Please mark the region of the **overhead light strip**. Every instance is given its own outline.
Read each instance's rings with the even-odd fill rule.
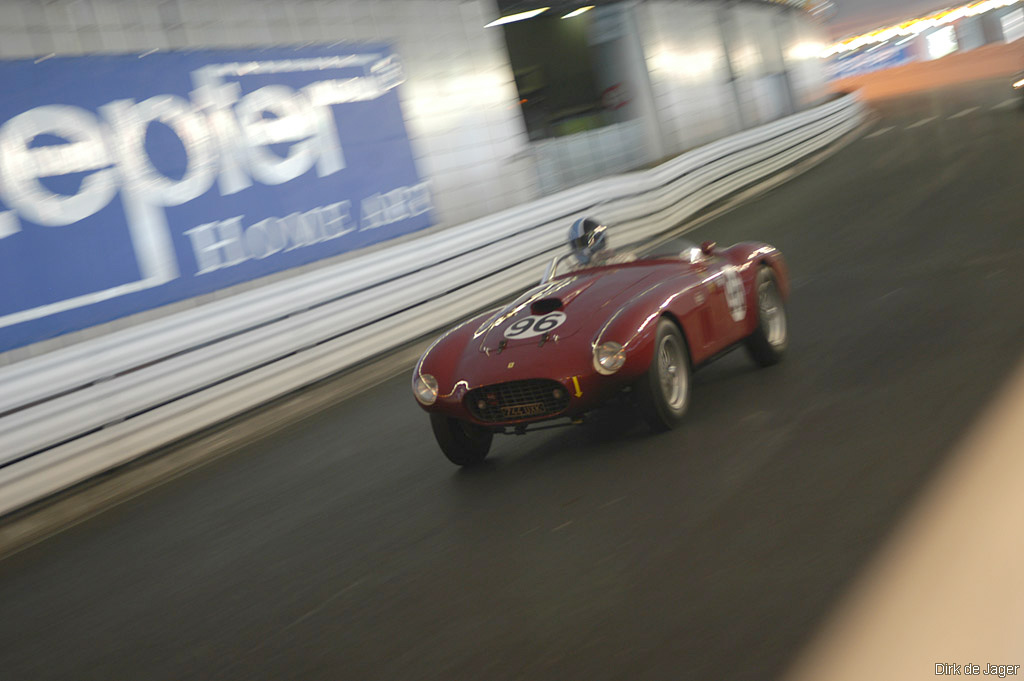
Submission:
[[[1022,0],[980,0],[958,7],[942,11],[923,18],[913,19],[894,26],[883,28],[858,36],[845,39],[824,50],[821,56],[826,57],[857,50],[863,47],[887,42],[895,38],[912,37],[936,28],[951,24],[960,19],[978,15],[996,9],[1015,5]]]
[[[485,28],[493,27],[510,23],[526,20],[537,16],[549,10],[549,6],[501,17],[485,25]]]
[[[594,9],[595,6],[591,5],[581,7],[561,17],[561,19],[566,19],[578,16],[590,10]]]

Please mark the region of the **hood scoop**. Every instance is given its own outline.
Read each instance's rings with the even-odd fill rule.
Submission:
[[[530,308],[531,314],[541,316],[545,315],[563,308],[563,302],[560,298],[548,297],[533,302]]]

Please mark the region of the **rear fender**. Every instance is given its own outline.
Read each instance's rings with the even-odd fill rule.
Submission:
[[[784,302],[789,299],[790,287],[788,269],[781,253],[775,248],[767,244],[755,242],[741,242],[726,250],[724,255],[740,272],[746,294],[747,309],[756,311],[758,304],[756,281],[757,272],[763,267],[768,267],[772,270],[780,296]],[[744,336],[754,332],[759,322],[756,314],[748,314]]]
[[[748,291],[752,289],[753,283],[758,268],[763,265],[771,267],[780,293],[784,301],[788,300],[790,292],[790,285],[788,268],[780,251],[772,246],[758,242],[741,242],[731,247],[724,252],[725,257],[740,270],[745,284],[749,284]]]

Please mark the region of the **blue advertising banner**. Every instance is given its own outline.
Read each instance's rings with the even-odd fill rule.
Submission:
[[[903,65],[914,61],[914,53],[910,45],[899,47],[895,45],[875,48],[849,56],[834,58],[826,63],[826,71],[830,80],[835,80],[864,74],[884,69]]]
[[[0,210],[0,352],[352,250],[428,227],[433,219],[430,192],[416,170],[396,90],[404,78],[400,62],[385,43],[67,58],[0,62]]]

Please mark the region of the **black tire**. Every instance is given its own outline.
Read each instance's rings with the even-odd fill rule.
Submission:
[[[655,432],[664,432],[675,428],[682,422],[689,405],[691,388],[689,354],[685,340],[679,329],[670,319],[662,318],[659,322],[655,338],[654,354],[646,374],[637,382],[635,389],[639,409],[643,418]]]
[[[750,355],[757,364],[763,367],[772,366],[781,361],[788,346],[788,321],[785,306],[777,286],[774,274],[770,267],[762,266],[756,275],[755,286],[757,306],[758,324],[753,333],[746,339],[745,344]]]
[[[472,466],[481,463],[488,455],[493,439],[493,432],[485,428],[457,419],[438,414],[430,414],[431,425],[436,439],[445,456],[453,463],[460,466]]]

